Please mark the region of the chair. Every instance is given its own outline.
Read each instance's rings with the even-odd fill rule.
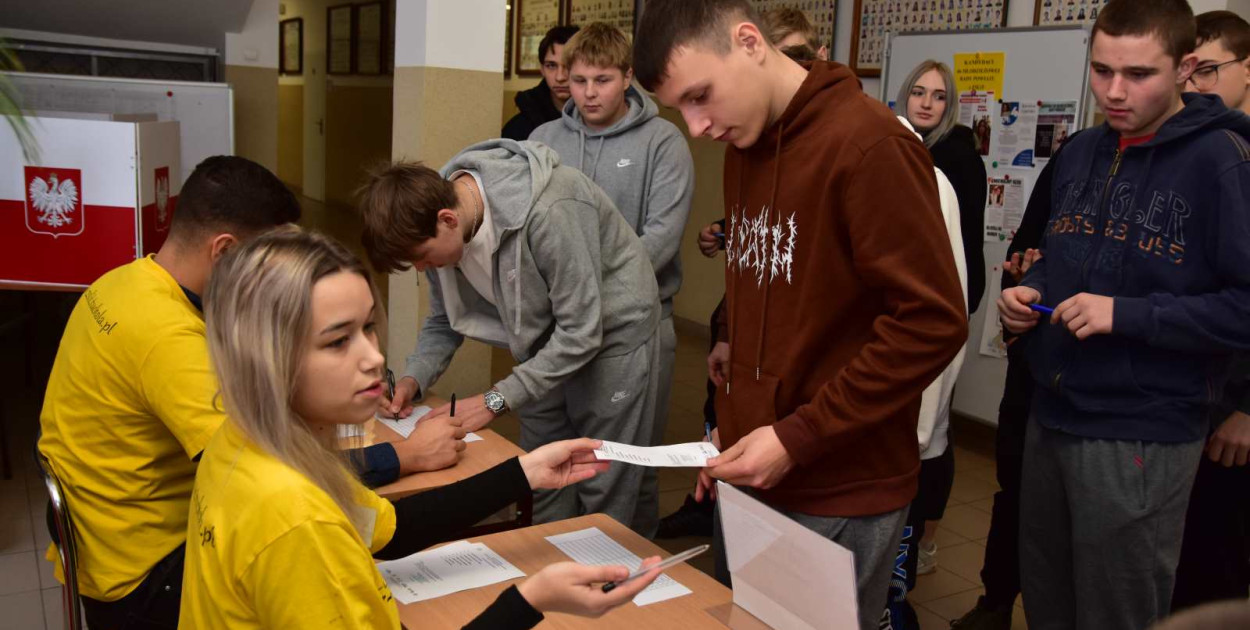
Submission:
[[[51,516],[49,526],[54,528],[53,532],[65,582],[62,589],[62,596],[66,630],[83,630],[81,602],[77,582],[77,557],[75,543],[73,520],[60,483],[47,460],[35,446],[34,453],[50,498]]]

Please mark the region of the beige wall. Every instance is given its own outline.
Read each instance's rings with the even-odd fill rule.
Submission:
[[[393,89],[388,79],[378,79],[378,85],[353,85],[335,77],[326,89],[326,152],[325,195],[328,203],[352,206],[355,191],[363,181],[365,170],[374,164],[388,160],[391,155],[393,105]]]
[[[278,85],[278,165],[277,174],[282,181],[297,189],[303,189],[303,109],[304,87],[301,83],[296,85]]]
[[[278,168],[278,69],[244,66],[226,65],[225,78],[234,91],[235,153],[252,160],[275,172]]]

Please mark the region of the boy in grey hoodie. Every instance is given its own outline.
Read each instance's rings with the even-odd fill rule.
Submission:
[[[571,98],[564,106],[561,118],[538,127],[529,138],[552,147],[569,165],[574,165],[601,187],[644,244],[657,278],[662,311],[660,325],[660,386],[651,445],[661,445],[666,427],[677,341],[672,318],[672,299],[681,286],[680,245],[690,210],[693,188],[693,162],[686,139],[675,125],[659,117],[656,103],[632,86],[631,46],[619,29],[601,22],[588,25],[571,38],[563,50],[563,64],[569,69]],[[642,530],[650,536],[658,526],[658,495],[654,469],[648,467],[639,509],[645,513],[646,527]]]
[[[551,441],[584,436],[646,446],[651,438],[658,381],[658,290],[644,247],[603,192],[577,170],[560,165],[558,155],[540,144],[494,139],[466,148],[437,173],[423,165],[398,163],[372,174],[361,195],[365,247],[376,269],[390,272],[413,266],[429,280],[431,308],[388,409],[405,415],[446,369],[465,336],[509,350],[518,363],[512,373],[483,394],[459,401],[456,415],[467,432],[481,428],[506,410],[517,410],[522,418],[522,448],[529,450]],[[535,493],[535,516],[540,523],[600,511],[636,528],[636,508],[643,479],[642,467],[614,465],[611,470],[573,488]],[[447,414],[443,407],[430,415]]]

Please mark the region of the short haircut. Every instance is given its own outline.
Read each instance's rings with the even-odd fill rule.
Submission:
[[[1115,37],[1126,36],[1145,36],[1152,35],[1158,38],[1165,51],[1178,64],[1184,56],[1192,52],[1195,48],[1196,30],[1193,12],[1186,0],[1111,0],[1100,13],[1094,24],[1092,37],[1096,37],[1099,32]]]
[[[435,236],[437,232],[437,213],[443,209],[453,209],[458,205],[454,184],[432,169],[419,162],[397,162],[376,167],[369,172],[365,182],[357,192],[358,208],[363,221],[362,243],[374,268],[379,272],[388,273],[409,269],[412,248]]]
[[[539,64],[544,63],[548,53],[554,45],[564,45],[578,32],[579,27],[575,25],[567,25],[563,26],[557,26],[549,29],[539,44]]]
[[[1237,58],[1243,58],[1250,57],[1250,23],[1233,12],[1221,10],[1202,13],[1196,16],[1196,43],[1200,45],[1210,42],[1218,41]]]
[[[818,60],[818,52],[807,44],[799,44],[784,47],[780,49],[782,53],[797,63],[810,63]]]
[[[803,11],[792,7],[781,7],[765,12],[761,17],[764,23],[763,28],[765,34],[774,46],[778,46],[780,42],[795,33],[801,35],[807,44],[815,51],[821,47],[821,43],[817,38],[816,30]]]
[[[571,69],[573,62],[580,61],[591,66],[603,68],[616,67],[624,74],[631,68],[631,48],[629,42],[620,30],[604,22],[595,22],[582,29],[569,40],[563,51],[563,64]]]
[[[297,199],[277,177],[263,166],[244,158],[235,156],[212,156],[200,162],[181,188],[170,231],[170,239],[187,242],[211,233],[230,233],[242,238],[249,238],[277,226],[298,221],[302,212]]]
[[[634,71],[639,83],[649,91],[653,91],[668,78],[667,67],[674,50],[695,43],[706,46],[718,54],[727,54],[731,49],[731,41],[728,31],[734,22],[748,21],[758,25],[762,22],[749,0],[648,0],[641,16],[634,45]]]

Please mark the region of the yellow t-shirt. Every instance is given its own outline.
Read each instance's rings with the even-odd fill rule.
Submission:
[[[358,502],[366,511],[370,531],[358,532],[331,497],[301,474],[253,444],[234,423],[228,421],[207,446],[197,473],[187,534],[187,546],[179,629],[320,628],[400,628],[396,604],[370,553],[384,547],[395,534],[396,520],[393,504],[357,483]]]
[[[209,362],[203,317],[170,274],[149,257],[112,270],[91,285],[77,303],[67,323],[53,367],[41,415],[42,436],[38,446],[62,482],[76,524],[79,589],[83,595],[101,601],[114,601],[133,591],[156,563],[185,541],[187,516],[197,457],[226,416],[213,406],[218,387]]]

